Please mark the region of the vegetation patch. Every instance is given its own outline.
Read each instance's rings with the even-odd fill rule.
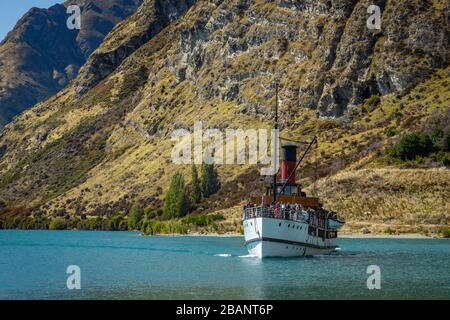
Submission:
[[[424,158],[428,158],[445,166],[450,166],[450,132],[445,132],[440,129],[435,129],[430,135],[422,132],[417,132],[404,135],[399,141],[399,142],[392,147],[386,150],[386,155],[391,159],[402,161],[415,161],[420,163],[424,161]]]

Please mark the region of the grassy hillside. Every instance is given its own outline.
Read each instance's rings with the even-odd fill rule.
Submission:
[[[407,169],[386,168],[382,169],[367,169],[341,172],[332,177],[320,180],[317,184],[318,195],[323,199],[325,206],[342,214],[348,221],[343,232],[361,232],[364,227],[375,233],[438,233],[444,227],[450,225],[450,205],[448,197],[450,174],[449,169]]]
[[[127,214],[133,204],[138,203],[144,208],[161,208],[172,174],[181,171],[189,184],[191,165],[178,166],[171,161],[173,129],[193,130],[194,121],[203,121],[203,127],[224,130],[228,128],[271,128],[275,99],[274,80],[280,79],[280,105],[282,136],[296,140],[308,140],[317,134],[319,143],[302,165],[298,178],[307,187],[315,178],[339,179],[339,174],[355,174],[355,192],[365,185],[361,170],[399,170],[417,168],[431,171],[443,165],[431,158],[398,163],[386,157],[385,149],[396,144],[406,132],[427,132],[436,127],[447,131],[446,124],[438,120],[448,115],[450,102],[450,77],[445,39],[441,37],[447,30],[441,19],[448,5],[443,1],[386,2],[382,33],[368,32],[364,18],[367,1],[306,2],[301,6],[263,1],[248,2],[245,6],[239,1],[198,1],[183,15],[153,35],[155,24],[139,24],[143,28],[133,29],[141,16],[157,14],[148,0],[137,13],[122,23],[98,50],[98,64],[93,63],[64,91],[24,113],[5,128],[0,137],[0,217],[22,216],[79,219],[83,214],[88,219],[109,219]],[[202,214],[225,211],[226,220],[213,222],[226,230],[238,230],[240,215],[229,209],[239,205],[248,197],[260,194],[267,183],[259,174],[260,165],[218,166],[222,187],[220,192],[199,205],[195,213]],[[405,193],[393,193],[390,203],[412,201],[419,210],[411,215],[429,214],[431,220],[417,220],[427,224],[447,224],[448,220],[432,220],[442,214],[442,207],[423,206],[421,197],[404,198]],[[348,212],[350,219],[366,221],[364,215],[349,202],[338,211]],[[410,224],[405,211],[399,211],[399,223]],[[330,188],[339,197],[339,187]],[[97,74],[105,77],[91,81]],[[441,168],[445,177],[449,169]]]

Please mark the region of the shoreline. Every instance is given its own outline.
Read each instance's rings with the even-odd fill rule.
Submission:
[[[215,233],[202,233],[198,232],[183,234],[160,234],[148,235],[136,230],[132,231],[122,231],[100,230],[80,230],[74,229],[56,230],[28,229],[30,230],[14,229],[0,229],[0,231],[72,231],[95,232],[129,232],[134,233],[138,236],[143,237],[155,237],[153,236],[162,237],[217,237],[221,238],[238,237],[242,237],[245,235],[238,233],[227,233],[223,234]],[[450,239],[448,238],[442,237],[435,235],[428,236],[426,235],[415,233],[407,233],[394,235],[390,234],[380,234],[374,233],[370,234],[354,233],[345,233],[338,235],[338,238],[345,239]]]
[[[447,239],[447,238],[435,236],[429,236],[418,234],[408,234],[408,233],[396,235],[382,234],[352,234],[343,234],[338,236],[338,238],[347,239]],[[215,233],[205,234],[201,233],[179,234],[164,234],[146,235],[141,233],[139,236],[150,237],[154,236],[173,237],[220,237],[224,238],[231,237],[243,237],[243,235],[238,233],[219,234]]]
[[[385,234],[357,234],[345,233],[347,234],[338,235],[338,238],[353,239],[351,238],[364,239],[446,239],[446,238],[434,236],[428,236],[420,234],[411,233],[411,234],[408,233],[395,235]]]

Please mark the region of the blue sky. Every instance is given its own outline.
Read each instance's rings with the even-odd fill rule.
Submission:
[[[12,30],[16,23],[30,8],[34,7],[43,8],[47,8],[57,3],[62,3],[64,0],[14,0],[16,1],[8,0],[0,0],[0,41],[4,39],[7,33]]]

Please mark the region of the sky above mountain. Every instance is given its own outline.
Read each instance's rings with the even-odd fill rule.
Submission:
[[[0,1],[0,41],[2,41],[6,36],[8,32],[12,30],[16,23],[30,8],[34,7],[43,8],[47,8],[57,3],[62,3],[64,0],[22,0],[13,2],[9,1]]]

